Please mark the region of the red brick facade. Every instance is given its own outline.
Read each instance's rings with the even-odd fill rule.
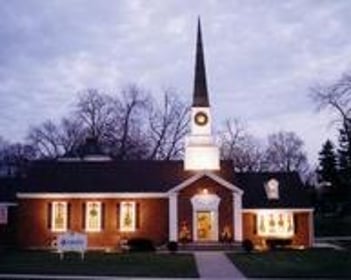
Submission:
[[[233,230],[233,198],[232,191],[207,177],[203,177],[189,186],[185,188],[179,192],[178,201],[178,228],[180,229],[181,225],[185,222],[188,226],[192,237],[194,236],[193,229],[193,212],[192,205],[190,200],[194,195],[202,193],[205,188],[209,194],[214,194],[218,195],[220,199],[218,221],[218,230],[219,236],[224,228],[226,226]],[[231,234],[233,235],[233,231]]]
[[[123,199],[93,199],[103,203],[105,208],[103,220],[104,224],[102,231],[91,233],[87,232],[89,247],[116,247],[121,238],[140,237],[147,237],[155,241],[156,245],[168,241],[168,198],[142,199],[137,199],[129,198],[138,204],[138,225],[135,232],[120,232],[118,224],[119,222],[118,204]],[[21,199],[18,206],[18,243],[21,248],[36,247],[49,247],[57,234],[51,231],[49,223],[48,210],[48,204],[54,200],[42,199]],[[63,199],[59,201],[67,201],[70,205],[69,230],[77,232],[84,232],[83,223],[83,203],[90,200],[84,199]]]

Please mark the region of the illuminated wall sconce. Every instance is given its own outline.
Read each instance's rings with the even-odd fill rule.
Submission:
[[[206,195],[209,194],[208,190],[209,189],[205,188],[202,190],[202,194]]]

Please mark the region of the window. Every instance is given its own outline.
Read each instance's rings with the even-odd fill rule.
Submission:
[[[136,203],[133,201],[122,201],[120,205],[120,230],[126,232],[131,232],[136,230]]]
[[[294,234],[294,221],[292,212],[275,210],[262,210],[257,213],[256,228],[257,226],[257,234],[262,237],[279,238],[291,238]]]
[[[265,189],[268,199],[279,199],[279,182],[275,179],[270,179],[265,185]]]
[[[91,232],[98,232],[101,230],[102,226],[102,211],[101,202],[97,201],[86,202],[86,206],[85,211],[86,209],[85,218],[85,227],[86,231]]]
[[[0,203],[0,224],[7,224],[8,222],[8,209],[6,205],[1,205]]]
[[[67,230],[68,220],[68,211],[67,202],[57,201],[56,201],[52,203],[51,220],[51,230],[55,232],[64,232]]]

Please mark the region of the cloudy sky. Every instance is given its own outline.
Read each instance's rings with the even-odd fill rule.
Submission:
[[[296,132],[304,141],[311,160],[315,160],[321,144],[327,137],[335,138],[336,127],[332,125],[333,117],[330,112],[317,112],[309,96],[311,86],[337,79],[343,72],[351,70],[351,0],[306,0],[282,1],[278,0],[180,1],[101,0],[97,1],[79,0],[22,0],[0,1],[0,136],[13,141],[22,141],[25,137],[29,127],[47,119],[57,120],[71,110],[78,91],[91,87],[95,87],[111,93],[130,83],[135,83],[152,91],[155,96],[161,96],[162,88],[175,88],[185,99],[190,97],[192,90],[196,25],[197,16],[201,14],[209,90],[215,119],[219,124],[226,118],[238,118],[247,124],[249,131],[260,138],[282,129]]]

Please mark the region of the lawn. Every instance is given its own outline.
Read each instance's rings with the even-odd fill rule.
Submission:
[[[351,279],[351,256],[350,251],[338,251],[330,249],[309,249],[311,250],[297,251],[277,251],[253,253],[228,254],[228,256],[231,260],[247,277],[263,278],[346,278]]]
[[[196,266],[194,258],[191,254],[172,254],[140,253],[119,254],[115,253],[106,254],[102,252],[88,252],[84,261],[80,260],[80,255],[72,253],[65,256],[64,260],[60,261],[59,256],[53,253],[38,251],[21,251],[19,252],[10,252],[5,255],[0,256],[0,274],[6,274],[10,273],[21,274],[40,274],[83,275],[95,276],[96,275],[106,276],[159,277],[198,277]]]

